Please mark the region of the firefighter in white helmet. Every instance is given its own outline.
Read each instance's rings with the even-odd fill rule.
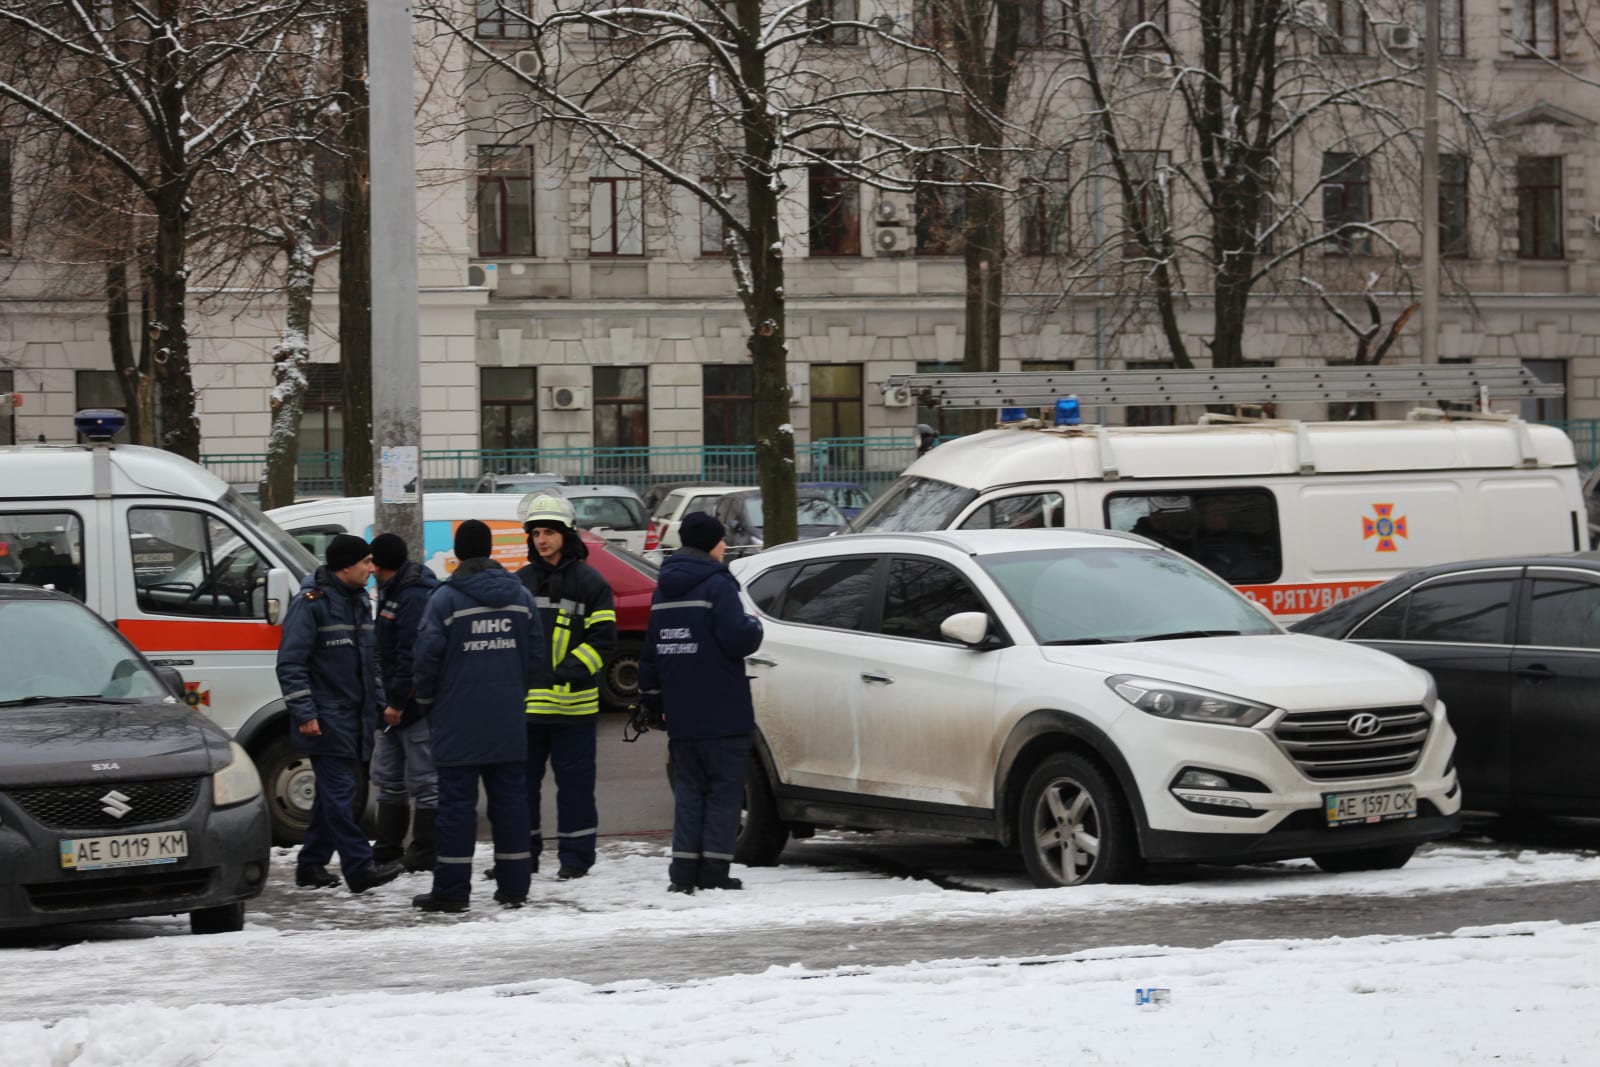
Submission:
[[[543,844],[540,817],[540,794],[547,761],[556,781],[558,878],[582,878],[594,863],[596,852],[596,726],[599,707],[599,677],[616,644],[616,619],[612,589],[601,574],[585,562],[589,552],[578,534],[572,503],[554,492],[533,493],[522,508],[530,562],[516,575],[535,598],[550,646],[554,685],[528,691],[526,702],[528,739],[527,770],[533,867],[537,872]]]

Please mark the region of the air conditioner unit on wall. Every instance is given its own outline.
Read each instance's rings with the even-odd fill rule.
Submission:
[[[542,59],[537,52],[530,50],[524,50],[516,53],[513,58],[513,66],[519,74],[529,78],[537,78],[542,74],[543,66]]]
[[[909,386],[903,385],[886,386],[883,391],[883,406],[891,408],[901,408],[913,406],[915,398]]]
[[[549,409],[563,411],[586,410],[590,405],[590,391],[589,387],[569,386],[557,386],[548,388],[549,402]]]
[[[497,291],[499,276],[497,264],[473,264],[468,267],[468,285]]]
[[[893,252],[899,248],[903,242],[903,235],[895,230],[886,228],[878,231],[875,238],[875,244],[880,252]]]
[[[1418,34],[1411,26],[1403,24],[1388,26],[1385,39],[1387,48],[1392,51],[1406,51],[1415,50],[1419,45]]]
[[[880,196],[876,203],[875,216],[878,222],[886,224],[896,222],[899,214],[897,205],[893,200]]]

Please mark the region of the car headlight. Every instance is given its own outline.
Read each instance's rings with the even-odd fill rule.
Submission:
[[[262,791],[261,779],[250,755],[237,742],[230,742],[231,762],[212,777],[213,803],[214,808],[222,808],[246,802],[260,795]]]
[[[1159,717],[1197,722],[1247,727],[1255,725],[1275,710],[1267,705],[1209,691],[1136,676],[1119,675],[1107,679],[1108,686],[1131,704],[1143,711]]]

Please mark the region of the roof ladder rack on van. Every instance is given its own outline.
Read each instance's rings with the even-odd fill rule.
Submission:
[[[1542,382],[1522,365],[1412,365],[1397,366],[1337,365],[1299,367],[1099,371],[970,373],[890,375],[886,387],[904,386],[928,403],[945,408],[1045,407],[1064,397],[1075,396],[1084,406],[1193,405],[1225,405],[1291,402],[1392,401],[1475,401],[1488,395],[1503,400],[1562,396],[1564,389],[1560,384]]]
[[[1487,411],[1453,409],[1443,410],[1436,408],[1417,408],[1407,414],[1407,420],[1418,421],[1448,419],[1452,421],[1469,420],[1506,424],[1514,428],[1519,451],[1520,467],[1531,468],[1539,466],[1538,456],[1526,421],[1516,414]]]

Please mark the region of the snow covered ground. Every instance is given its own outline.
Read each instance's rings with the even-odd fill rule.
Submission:
[[[1231,942],[1201,950],[1137,944],[1061,955],[808,970],[782,958],[750,973],[669,983],[631,978],[624,958],[611,981],[579,982],[557,975],[482,982],[486,962],[503,963],[502,973],[539,975],[538,960],[573,943],[664,946],[785,925],[844,924],[868,932],[894,922],[1054,917],[1161,906],[1194,907],[1283,898],[1419,895],[1476,887],[1600,881],[1600,858],[1591,853],[1487,850],[1453,844],[1428,849],[1402,871],[1331,876],[1299,863],[1217,871],[1181,884],[1038,891],[1000,882],[992,893],[952,893],[922,882],[800,865],[745,871],[746,891],[667,896],[661,842],[610,842],[590,879],[565,883],[540,875],[528,909],[498,911],[483,892],[467,917],[412,917],[406,903],[426,882],[412,877],[359,898],[327,893],[279,893],[285,903],[237,935],[189,938],[180,919],[118,925],[118,939],[0,949],[1,1064],[11,1065],[402,1065],[546,1063],[633,1067],[740,1064],[1228,1063],[1363,1064],[1595,1063],[1600,1033],[1600,924],[1528,923],[1446,931],[1431,936]],[[1138,1006],[1136,989],[1170,990],[1165,1006]],[[353,969],[370,980],[353,988],[334,979]],[[371,990],[324,996],[331,987]]]

